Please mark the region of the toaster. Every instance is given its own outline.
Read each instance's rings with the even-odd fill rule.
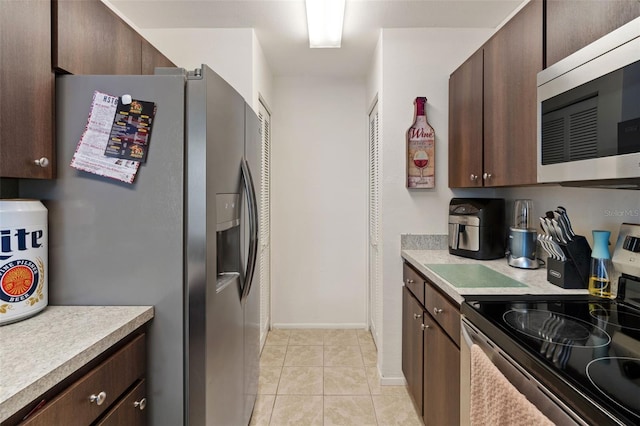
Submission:
[[[454,255],[481,260],[497,259],[505,256],[506,231],[505,224],[505,200],[498,198],[453,198],[449,203],[448,238],[449,253]]]

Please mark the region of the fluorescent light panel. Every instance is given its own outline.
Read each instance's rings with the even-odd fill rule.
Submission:
[[[345,0],[306,0],[307,24],[308,24],[309,42],[311,48],[339,48],[341,44],[342,31],[344,16],[345,4]]]

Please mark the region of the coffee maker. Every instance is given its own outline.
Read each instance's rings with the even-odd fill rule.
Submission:
[[[494,198],[454,198],[450,201],[449,210],[449,253],[456,255],[481,260],[496,259],[505,257],[505,200]]]
[[[508,254],[507,258],[509,266],[526,269],[536,269],[540,267],[537,257],[537,232],[533,224],[534,222],[533,201],[528,200],[515,200],[513,210],[512,226],[509,227],[508,244]]]

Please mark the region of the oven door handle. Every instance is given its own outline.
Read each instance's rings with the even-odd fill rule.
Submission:
[[[461,336],[469,348],[471,348],[471,347],[474,343],[468,331],[464,320],[461,320]]]

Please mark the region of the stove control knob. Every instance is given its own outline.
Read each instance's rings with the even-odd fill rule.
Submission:
[[[640,252],[640,237],[636,237],[630,235],[625,238],[625,240],[623,243],[623,248],[626,250],[636,253]]]

